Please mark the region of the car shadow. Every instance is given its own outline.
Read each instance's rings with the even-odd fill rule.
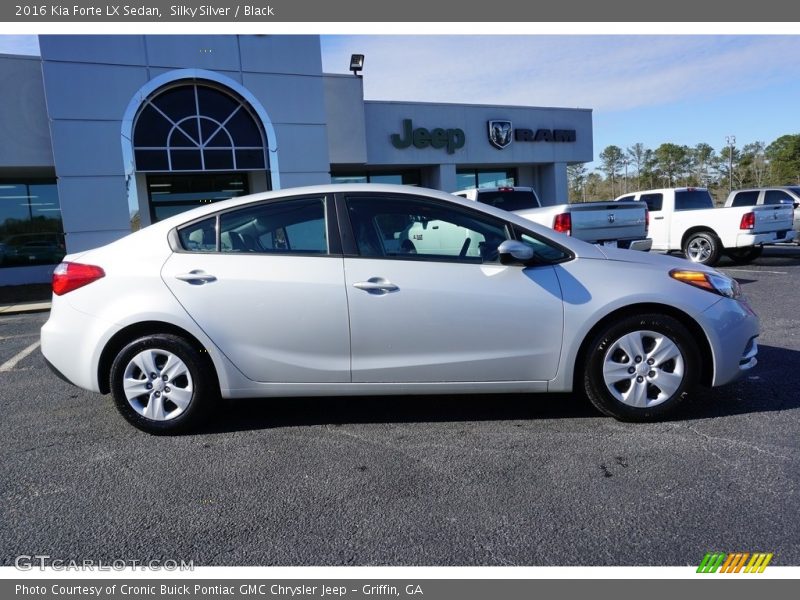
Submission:
[[[796,266],[800,265],[800,246],[793,244],[784,244],[765,247],[762,255],[750,263],[744,265],[735,263],[729,258],[723,255],[716,267],[719,268],[747,268],[748,264],[757,266],[770,267]]]
[[[482,394],[476,395],[396,396],[364,396],[297,398],[247,399],[227,401],[219,416],[196,433],[215,433],[301,426],[378,423],[412,423],[605,418],[578,394]],[[690,401],[676,411],[669,421],[688,421],[762,412],[784,411],[800,408],[800,396],[784,374],[793,370],[791,366],[800,367],[800,351],[761,345],[758,365],[737,382],[720,388],[697,388]]]

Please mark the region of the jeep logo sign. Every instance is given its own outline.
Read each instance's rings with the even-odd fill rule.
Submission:
[[[398,149],[404,149],[413,146],[420,149],[431,147],[437,149],[446,148],[448,154],[452,154],[458,149],[464,147],[466,140],[465,132],[459,128],[450,129],[436,128],[431,130],[421,127],[414,129],[411,119],[403,119],[402,134],[395,133],[390,136],[391,144]]]

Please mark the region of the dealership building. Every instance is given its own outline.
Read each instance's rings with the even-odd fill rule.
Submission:
[[[592,161],[592,112],[587,109],[363,100],[363,77],[356,71],[348,75],[323,73],[319,36],[39,35],[41,57],[0,55],[0,129],[0,286],[48,281],[53,267],[64,254],[100,246],[156,221],[204,203],[249,193],[331,182],[378,182],[423,186],[451,192],[477,186],[512,185],[534,187],[547,205],[567,202],[567,165]],[[397,77],[415,77],[412,69]]]

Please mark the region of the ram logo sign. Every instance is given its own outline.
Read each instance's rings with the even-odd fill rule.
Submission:
[[[771,561],[774,553],[733,553],[729,554],[720,552],[714,552],[710,553],[706,553],[696,572],[701,573],[763,573],[767,566]]]
[[[488,134],[490,143],[500,150],[508,146],[512,141],[513,128],[512,127],[512,122],[508,120],[490,120],[488,123]]]

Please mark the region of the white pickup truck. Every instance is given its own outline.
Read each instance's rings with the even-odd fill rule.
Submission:
[[[650,250],[651,242],[647,235],[648,217],[646,207],[636,202],[593,202],[577,204],[565,204],[543,207],[534,190],[529,187],[496,187],[463,190],[455,193],[455,195],[497,207],[581,240],[601,245],[645,251]]]
[[[653,250],[669,252],[682,251],[690,261],[711,266],[715,265],[724,253],[737,263],[751,262],[761,254],[763,244],[794,240],[792,206],[775,205],[716,208],[707,188],[685,188],[646,190],[618,197],[617,201],[640,201],[648,205],[651,218],[650,234]]]

